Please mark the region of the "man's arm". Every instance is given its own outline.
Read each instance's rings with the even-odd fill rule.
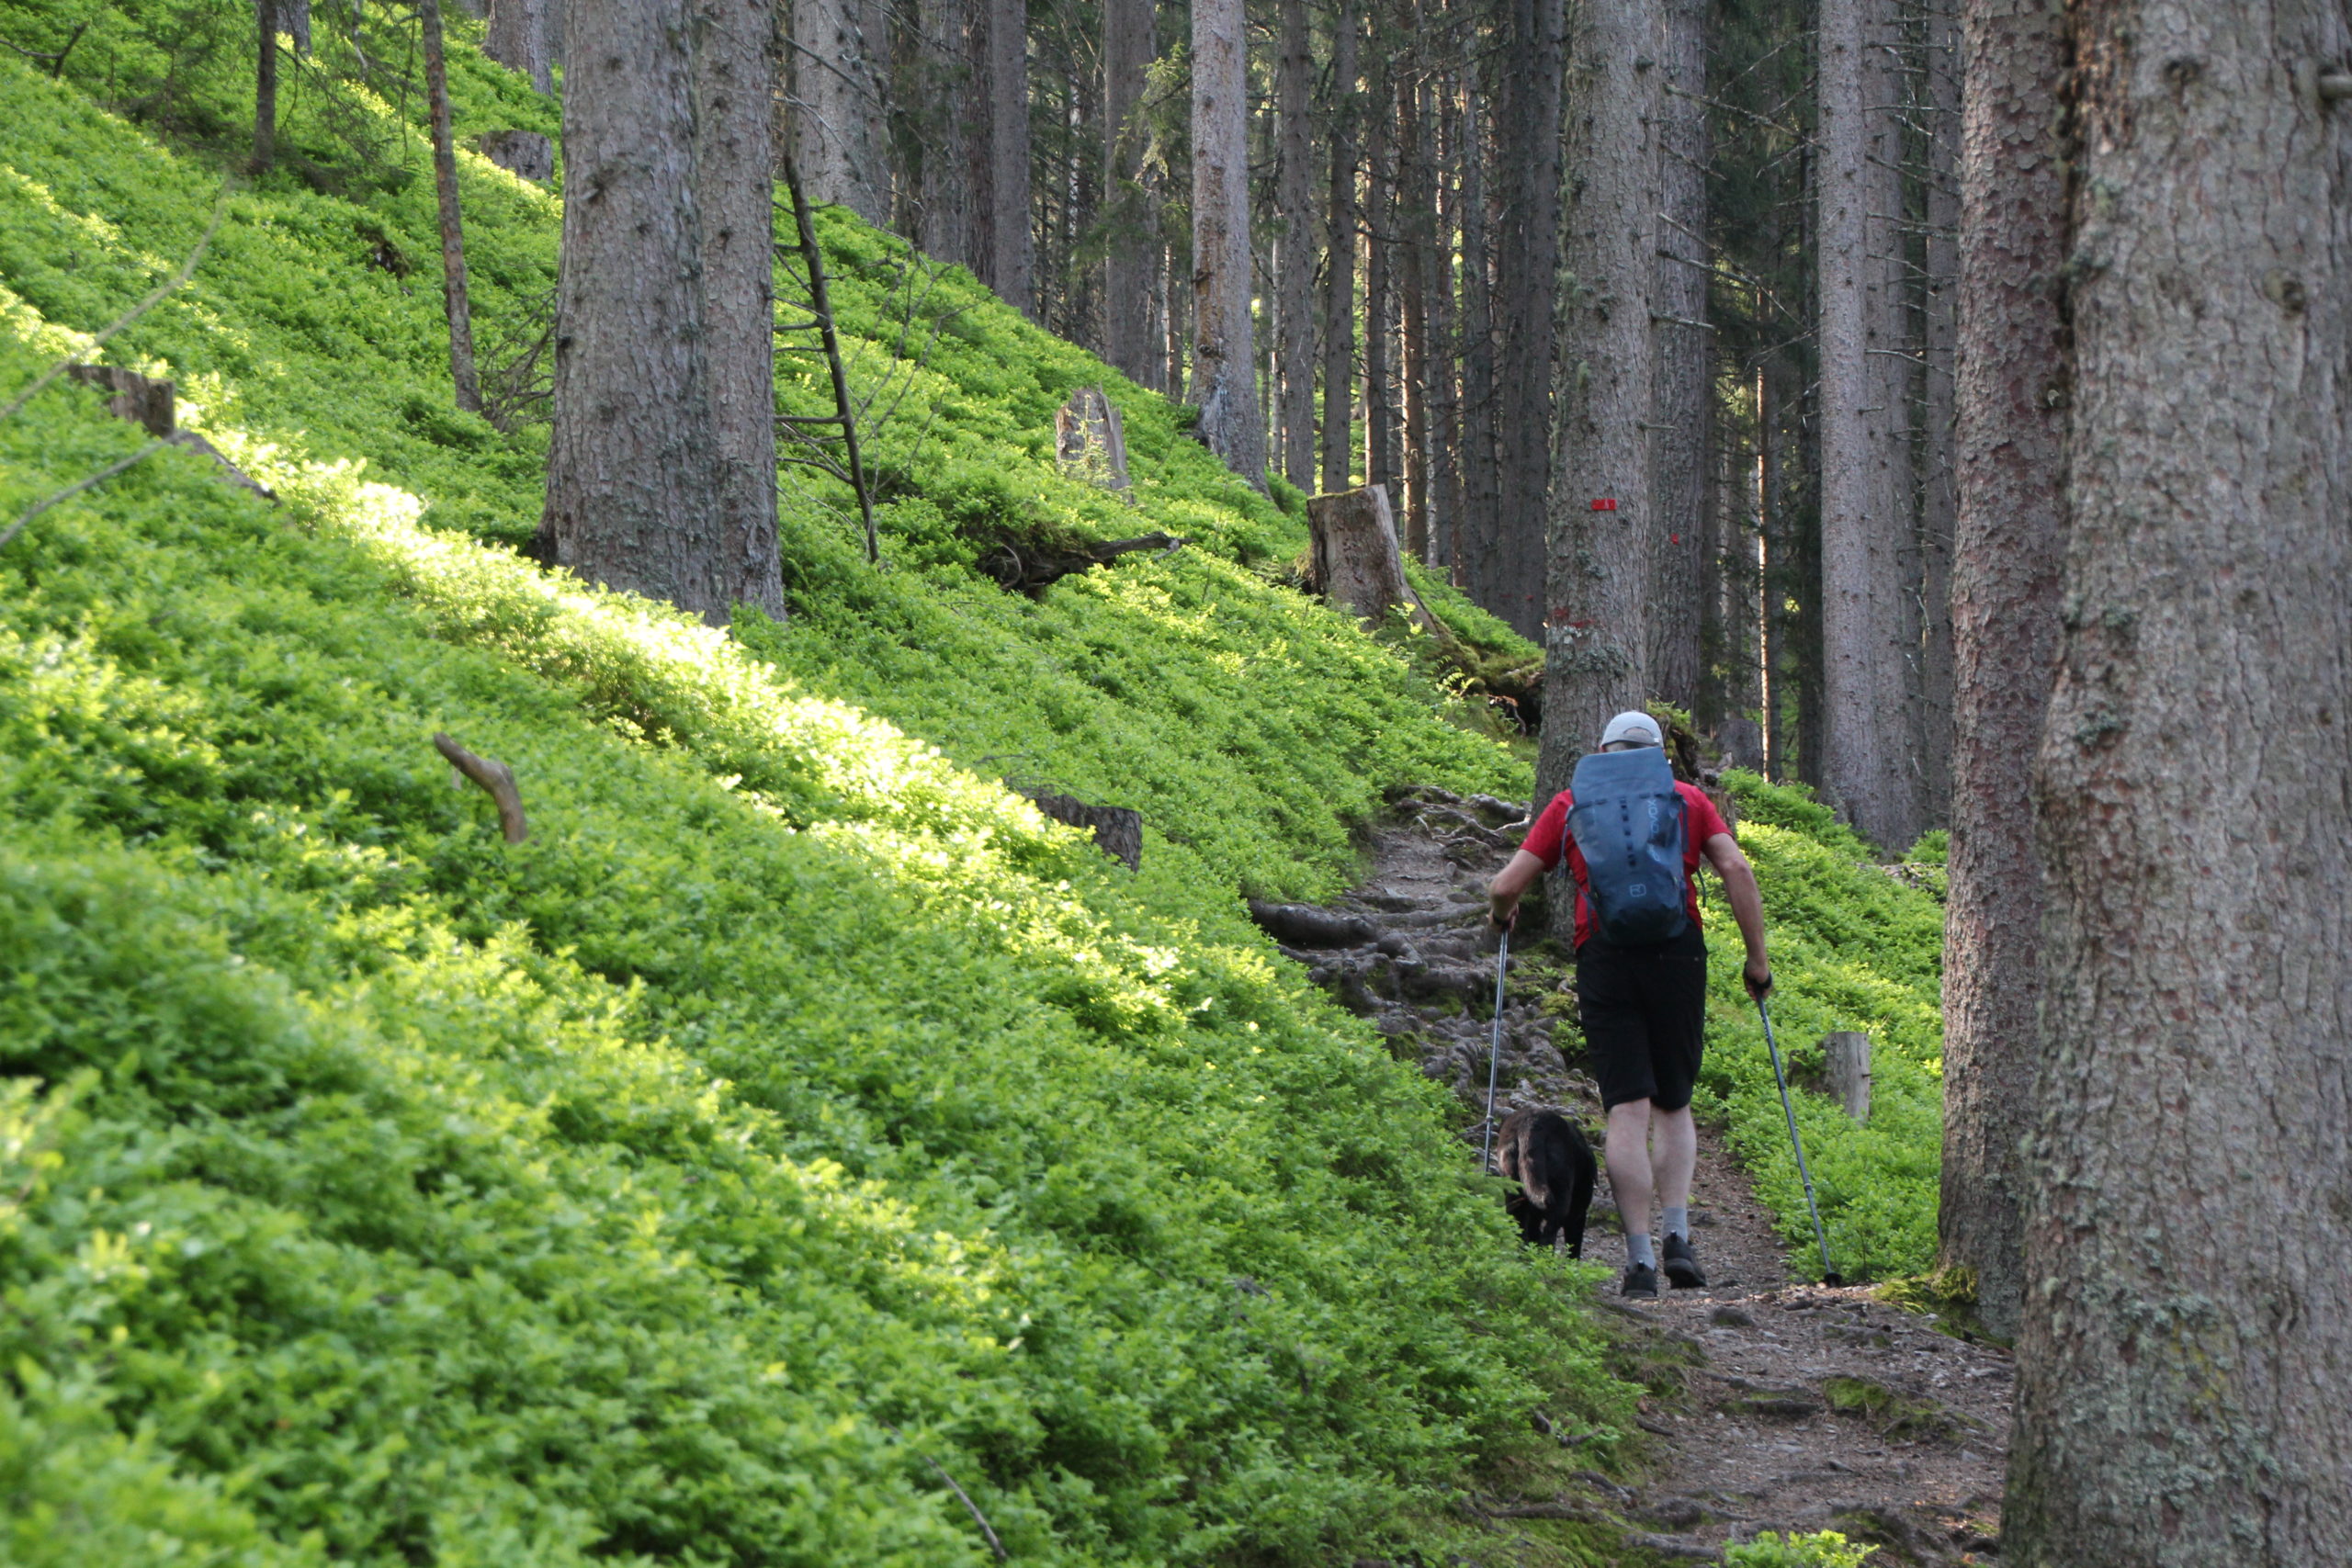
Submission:
[[[1746,945],[1745,983],[1751,996],[1760,999],[1772,989],[1772,978],[1765,943],[1763,917],[1758,890],[1751,865],[1728,832],[1710,836],[1702,846],[1702,853],[1723,880],[1724,890]]]
[[[1489,923],[1507,929],[1514,924],[1518,904],[1521,897],[1544,874],[1545,863],[1537,856],[1522,849],[1518,852],[1489,885]]]

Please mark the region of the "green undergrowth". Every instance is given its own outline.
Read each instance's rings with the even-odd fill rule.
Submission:
[[[537,441],[447,411],[434,290],[370,260],[382,242],[428,255],[432,209],[413,185],[337,192],[288,176],[237,196],[195,282],[108,346],[106,357],[177,379],[187,419],[282,498],[275,510],[173,450],[41,516],[0,556],[0,1505],[11,1560],[65,1562],[978,1563],[989,1557],[952,1476],[1020,1562],[1305,1563],[1426,1540],[1451,1488],[1543,1462],[1530,1412],[1549,1409],[1606,1462],[1633,1424],[1569,1266],[1527,1256],[1449,1133],[1441,1097],[1283,964],[1238,909],[1238,887],[1317,897],[1352,875],[1351,826],[1398,781],[1523,790],[1522,764],[1458,723],[1407,659],[1261,573],[1295,527],[1181,436],[1181,413],[1121,385],[1139,478],[1134,504],[1058,476],[1036,444],[1066,387],[1106,373],[944,276],[956,327],[911,374],[933,423],[881,438],[888,571],[866,570],[836,515],[802,506],[785,520],[796,616],[722,634],[543,573],[503,548],[536,515]],[[178,263],[212,209],[212,173],[63,86],[0,62],[0,387],[17,388]],[[1012,515],[1138,532],[1134,513],[1195,543],[1020,598],[969,571],[971,526]],[[136,450],[140,434],[64,384],[0,426],[0,513]],[[469,245],[519,258],[518,298],[553,258],[553,203],[469,157]],[[1002,787],[1008,773],[1143,807],[1152,830],[1136,876]],[[430,746],[439,731],[515,769],[532,832],[514,846]],[[829,213],[850,317],[867,246],[886,295],[892,246]]]

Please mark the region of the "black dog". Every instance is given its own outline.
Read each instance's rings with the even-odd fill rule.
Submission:
[[[1597,1181],[1597,1161],[1588,1140],[1577,1125],[1555,1110],[1518,1110],[1506,1118],[1499,1131],[1498,1156],[1500,1174],[1519,1183],[1521,1190],[1506,1200],[1507,1211],[1519,1222],[1526,1243],[1551,1247],[1565,1236],[1570,1256],[1580,1258],[1587,1216]]]

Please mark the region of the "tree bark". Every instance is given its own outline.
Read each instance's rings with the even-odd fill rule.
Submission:
[[[1281,0],[1281,48],[1277,92],[1281,140],[1278,180],[1280,231],[1276,274],[1280,324],[1279,356],[1283,372],[1280,411],[1283,476],[1304,492],[1316,489],[1313,287],[1315,253],[1309,97],[1313,65],[1306,0]]]
[[[1329,174],[1322,330],[1323,357],[1323,424],[1321,434],[1321,490],[1332,493],[1349,489],[1352,473],[1355,321],[1354,289],[1357,247],[1355,126],[1357,118],[1358,17],[1354,0],[1340,0],[1334,41],[1329,123]]]
[[[975,51],[976,7],[987,0],[918,0],[918,18],[925,65],[922,88],[929,96],[916,116],[924,131],[921,160],[922,210],[919,237],[922,249],[938,260],[984,273],[989,263],[982,249],[978,212],[986,194],[975,188],[975,176],[989,171],[984,151],[988,119],[983,75],[984,51]]]
[[[1140,181],[1141,154],[1148,134],[1137,115],[1155,53],[1154,0],[1103,0],[1105,201],[1111,209],[1105,290],[1104,358],[1141,386],[1166,391],[1164,324],[1156,326],[1149,302],[1159,296],[1163,248],[1157,239],[1157,214]]]
[[[274,164],[277,118],[278,0],[256,0],[257,42],[254,143],[250,167],[256,174],[268,171]]]
[[[1460,201],[1456,178],[1461,138],[1456,85],[1450,76],[1425,93],[1423,120],[1433,143],[1433,226],[1428,249],[1428,308],[1430,495],[1430,564],[1450,573],[1455,558],[1454,540],[1463,510],[1461,390],[1461,344],[1456,331],[1455,283],[1453,258],[1459,228]]]
[[[2033,1568],[2097,1562],[2180,1568],[2292,1568],[2352,1561],[2352,1296],[2344,1289],[2352,1227],[2352,886],[2341,870],[2352,769],[2352,102],[2321,86],[2344,80],[2352,35],[2341,7],[2274,0],[2215,8],[2171,0],[2093,0],[2073,6],[2078,137],[2066,270],[2074,367],[2058,673],[2038,761],[2035,802],[2047,876],[2041,1042],[2003,1562]]]
[[[1034,321],[1037,318],[1034,265],[1035,248],[1031,216],[1031,148],[1027,62],[1027,0],[987,0],[988,91],[990,104],[988,145],[989,169],[990,248],[989,282],[1000,297]]]
[[[1943,1263],[1973,1273],[1978,1314],[1998,1334],[2016,1335],[2022,1297],[2021,1146],[2031,1124],[2043,899],[2041,866],[2025,802],[2053,676],[2064,534],[2066,336],[2060,285],[2067,248],[2065,147],[2053,108],[2067,86],[2069,51],[2062,17],[2034,0],[1973,0],[1967,14],[1967,88],[1959,173],[1962,195],[1957,463],[1958,500],[1951,600],[1955,672],[1951,837],[1943,988],[1945,1111],[1939,1235]]]
[[[1710,531],[1706,519],[1713,397],[1710,389],[1711,334],[1702,323],[1708,319],[1707,171],[1711,149],[1706,110],[1708,0],[1664,0],[1658,7],[1661,42],[1657,108],[1658,201],[1655,224],[1655,412],[1648,438],[1653,513],[1646,526],[1653,558],[1645,657],[1647,695],[1692,712],[1699,704],[1702,642],[1702,540]]]
[[[1201,410],[1197,430],[1204,444],[1254,486],[1264,487],[1264,432],[1254,368],[1248,145],[1247,29],[1242,0],[1193,0],[1192,108],[1194,357],[1194,401]]]
[[[1383,62],[1371,71],[1366,96],[1364,265],[1365,295],[1362,392],[1364,412],[1364,471],[1367,484],[1380,485],[1392,496],[1398,494],[1392,322],[1395,304],[1393,269],[1394,194],[1388,71]],[[1374,54],[1381,53],[1379,37],[1374,33]]]
[[[695,186],[694,64],[688,43],[691,18],[684,0],[571,0],[563,135],[567,162],[554,376],[554,412],[543,527],[556,561],[593,581],[661,599],[718,622],[728,615],[729,575],[723,568],[724,495],[712,438],[713,416],[707,354],[701,224]]]
[[[1547,617],[1539,798],[1556,793],[1611,714],[1646,705],[1645,618],[1652,569],[1649,536],[1660,525],[1653,502],[1645,425],[1654,406],[1651,290],[1657,279],[1657,71],[1645,63],[1657,33],[1656,0],[1583,0],[1576,12],[1571,58],[1576,85],[1567,126],[1567,161],[1576,175],[1566,197],[1563,268],[1577,283],[1562,311],[1560,420],[1547,564]]]
[[[446,65],[445,43],[439,0],[421,0],[419,7],[445,288],[445,310],[455,402],[459,409],[478,412],[481,408],[472,334]]]
[[[1315,591],[1368,624],[1380,625],[1393,607],[1404,606],[1423,627],[1436,631],[1437,626],[1403,576],[1399,541],[1385,489],[1374,483],[1346,491],[1312,497],[1308,505]]]
[[[1547,505],[1552,468],[1553,365],[1559,260],[1563,19],[1561,0],[1502,0],[1507,19],[1502,70],[1507,94],[1496,125],[1504,191],[1496,272],[1498,348],[1497,385],[1498,507],[1491,576],[1471,584],[1474,598],[1529,638],[1541,638],[1545,615]]]
[[[527,76],[536,90],[543,94],[552,91],[551,67],[548,57],[545,0],[492,0],[483,51],[492,59]]]
[[[1818,256],[1822,493],[1821,548],[1826,786],[1857,830],[1888,852],[1901,852],[1923,829],[1917,762],[1916,642],[1906,647],[1904,566],[1913,525],[1906,439],[1898,430],[1907,406],[1902,308],[1902,250],[1893,228],[1902,210],[1893,76],[1886,61],[1893,40],[1883,12],[1890,0],[1821,0],[1819,91],[1820,145]]]
[[[779,619],[785,615],[777,540],[774,294],[775,88],[777,81],[776,8],[772,0],[695,0],[696,107],[695,164],[712,437],[723,505],[720,591],[729,604],[749,604]]]
[[[1399,123],[1397,197],[1395,207],[1399,264],[1397,270],[1402,375],[1402,478],[1405,488],[1403,547],[1409,558],[1424,563],[1430,558],[1430,383],[1432,378],[1428,330],[1430,259],[1434,246],[1434,182],[1423,141],[1429,130],[1422,114],[1418,70],[1397,86],[1396,104]]]
[[[1499,461],[1496,430],[1497,389],[1493,330],[1490,220],[1487,179],[1489,144],[1478,81],[1465,82],[1462,123],[1463,328],[1461,420],[1462,514],[1453,535],[1453,580],[1484,607],[1504,575],[1499,536]]]
[[[877,227],[889,221],[891,184],[886,117],[888,62],[886,43],[887,14],[874,0],[791,0],[791,45],[786,65],[792,100],[789,132],[795,164],[813,201],[844,206]]]
[[[1951,811],[1953,689],[1953,656],[1951,593],[1957,499],[1954,450],[1955,382],[1959,289],[1957,156],[1962,94],[1957,12],[1937,0],[1924,15],[1927,121],[1922,346],[1920,410],[1925,423],[1919,442],[1919,549],[1923,621],[1920,647],[1921,810],[1928,825],[1948,825]]]

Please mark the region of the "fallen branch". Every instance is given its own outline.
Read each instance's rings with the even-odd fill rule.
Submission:
[[[529,837],[514,773],[505,764],[476,755],[445,733],[435,733],[432,743],[463,779],[469,780],[488,793],[497,805],[503,835],[509,843],[520,843]]]
[[[979,1507],[936,1459],[912,1445],[897,1427],[877,1418],[877,1423],[922,1458],[949,1487],[967,1508],[978,1526],[998,1562],[1009,1562],[1009,1553]]]
[[[167,443],[161,438],[152,440],[136,451],[81,480],[49,496],[28,508],[5,533],[0,533],[0,548],[5,548],[31,520],[55,505],[130,468]]]

